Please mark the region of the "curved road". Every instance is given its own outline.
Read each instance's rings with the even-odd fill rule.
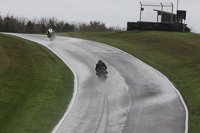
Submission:
[[[188,115],[187,108],[182,98],[179,93],[167,78],[159,72],[141,61],[117,49],[100,43],[78,39],[63,37],[59,37],[51,43],[46,36],[42,35],[16,34],[12,34],[14,35],[37,42],[49,48],[61,58],[73,70],[75,77],[75,90],[74,97],[66,113],[56,127],[51,131],[54,133],[187,133]],[[103,83],[96,78],[94,67],[99,59],[101,59],[108,65],[108,79]]]

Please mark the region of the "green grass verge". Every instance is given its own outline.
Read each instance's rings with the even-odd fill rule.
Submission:
[[[101,42],[118,48],[138,58],[157,69],[167,76],[171,80],[175,83],[177,87],[180,91],[184,98],[189,109],[189,133],[200,133],[200,72],[200,34],[188,33],[167,32],[145,31],[135,31],[133,32],[101,32],[97,33],[93,32],[83,32],[61,33],[57,34],[59,35],[73,37],[91,40]]]
[[[73,89],[73,74],[65,64],[55,55],[46,48],[38,44],[27,40],[12,36],[8,35],[0,34],[0,133],[49,133],[60,119],[64,113],[72,97]]]

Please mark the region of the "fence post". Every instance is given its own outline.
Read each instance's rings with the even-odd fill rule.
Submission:
[[[141,19],[142,7],[142,3],[140,2],[141,7],[140,8],[140,21],[141,23]]]

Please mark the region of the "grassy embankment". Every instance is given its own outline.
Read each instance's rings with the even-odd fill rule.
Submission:
[[[0,133],[46,133],[50,132],[62,116],[66,109],[71,99],[73,91],[73,74],[65,64],[56,56],[46,48],[36,43],[25,40],[17,37],[6,35],[0,34]]]
[[[187,105],[189,109],[189,133],[200,133],[200,72],[200,34],[187,33],[165,32],[144,31],[140,32],[117,32],[112,33],[108,32],[96,33],[86,33],[82,32],[78,33],[75,32],[71,33],[60,33],[59,35],[86,39],[101,42],[118,48],[138,58],[157,69],[167,76],[171,80],[175,83],[177,87],[180,91],[184,98]]]

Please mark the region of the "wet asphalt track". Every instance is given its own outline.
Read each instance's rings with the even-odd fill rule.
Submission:
[[[68,64],[73,71],[75,75],[76,90],[75,91],[73,100],[70,107],[64,117],[52,131],[54,133],[187,133],[187,124],[188,118],[187,109],[179,94],[172,84],[159,72],[135,58],[115,48],[102,44],[94,42],[71,38],[63,37],[59,37],[51,43],[46,36],[41,35],[13,34],[21,37],[37,42],[49,48],[62,58],[64,62]],[[94,68],[99,59],[101,59],[108,65],[108,79],[103,83],[97,79]]]

